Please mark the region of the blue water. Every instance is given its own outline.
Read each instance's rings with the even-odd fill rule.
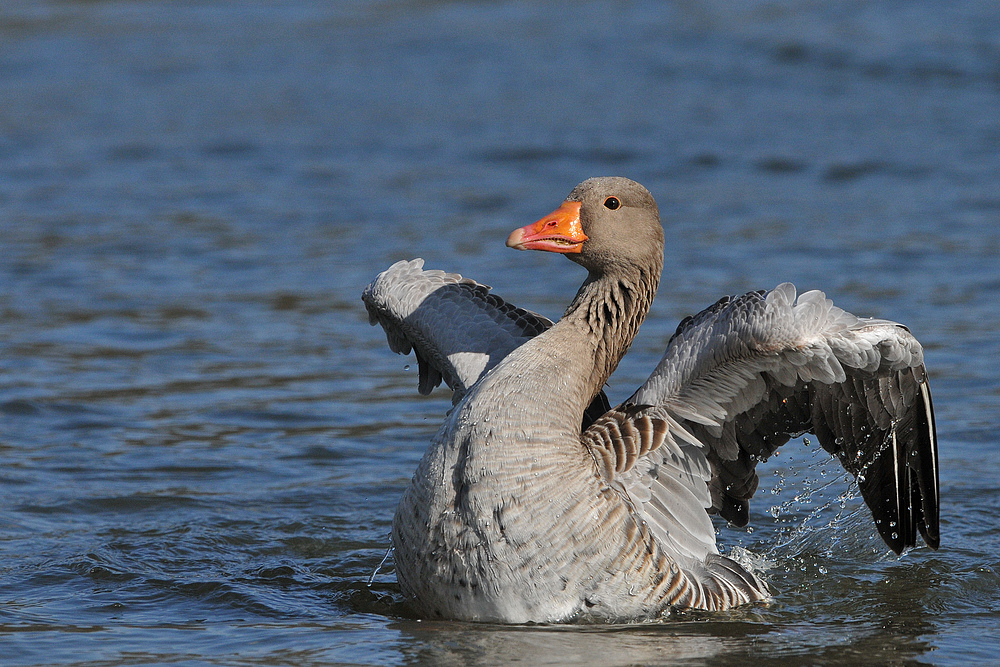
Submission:
[[[3,664],[622,664],[963,664],[996,660],[1000,635],[1000,311],[1000,12],[992,2],[795,3],[791,2],[172,2],[14,2],[0,6],[0,659]],[[750,531],[720,527],[720,542],[761,556],[777,596],[772,605],[719,614],[681,614],[657,624],[520,628],[423,621],[406,607],[388,562],[370,587],[365,583],[384,555],[394,505],[449,404],[447,393],[418,397],[413,360],[391,355],[379,330],[368,327],[359,292],[382,268],[403,257],[473,277],[520,305],[557,318],[583,278],[579,267],[544,253],[515,253],[502,245],[508,232],[552,210],[580,179],[601,174],[627,175],[649,186],[659,202],[668,237],[665,276],[649,319],[608,390],[613,403],[626,397],[654,366],[678,320],[727,295],[793,280],[801,289],[820,288],[849,311],[903,321],[925,345],[939,423],[943,545],[896,558],[885,551],[841,471],[812,443],[790,444],[763,469]]]

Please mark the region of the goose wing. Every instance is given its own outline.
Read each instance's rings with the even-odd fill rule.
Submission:
[[[390,350],[407,355],[412,349],[418,362],[420,394],[428,394],[443,381],[453,390],[453,403],[457,403],[470,387],[514,349],[552,326],[552,321],[543,316],[513,305],[491,292],[489,287],[457,274],[423,269],[424,261],[419,259],[394,263],[366,287],[362,295],[372,325],[380,324],[385,332]],[[602,391],[588,409],[585,421],[587,425],[611,407]]]
[[[405,355],[413,349],[419,366],[419,392],[427,395],[443,381],[452,389],[454,403],[486,372],[519,345],[551,327],[553,322],[540,315],[517,307],[490,293],[491,288],[459,275],[436,270],[423,270],[424,260],[418,259],[396,262],[377,277],[361,294],[372,325],[380,324],[385,332],[390,350]]]
[[[721,301],[679,325],[655,371],[630,399],[596,421],[584,434],[584,443],[590,448],[603,475],[619,486],[654,533],[682,553],[703,557],[716,552],[714,531],[705,511],[717,513],[738,526],[748,523],[748,502],[757,487],[756,463],[767,458],[792,437],[809,432],[854,476],[885,543],[897,553],[915,545],[918,532],[933,549],[939,545],[939,504],[937,448],[932,402],[920,344],[904,326],[885,320],[860,319],[834,306],[822,292],[810,291],[796,297],[795,287],[786,283],[769,292],[754,292]]]

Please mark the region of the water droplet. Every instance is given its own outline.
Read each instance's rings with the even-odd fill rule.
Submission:
[[[828,569],[824,566],[820,565],[818,568],[819,573],[825,575],[828,573]]]
[[[410,365],[408,364],[407,363],[404,367],[404,371],[409,371],[410,369]]]
[[[390,547],[386,551],[382,559],[378,565],[371,574],[368,580],[367,585],[369,588],[372,587],[374,581],[380,570],[385,564],[389,558],[394,548],[390,545]]]

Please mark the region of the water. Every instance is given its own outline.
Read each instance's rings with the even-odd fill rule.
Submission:
[[[1000,13],[992,3],[536,2],[165,3],[153,2],[7,2],[0,11],[0,650],[4,664],[564,664],[854,664],[860,662],[962,664],[995,660],[1000,633],[1000,468],[996,435],[1000,416]],[[667,268],[651,315],[609,389],[612,402],[625,398],[653,367],[678,320],[722,296],[792,280],[802,289],[819,287],[850,311],[904,321],[925,344],[937,411],[941,454],[942,548],[889,556],[837,468],[810,444],[790,444],[763,469],[749,532],[720,527],[723,546],[764,557],[777,596],[773,605],[721,614],[679,614],[659,624],[517,628],[420,621],[401,600],[390,560],[368,588],[367,579],[383,558],[394,505],[449,404],[446,394],[419,398],[411,359],[389,354],[380,330],[369,328],[359,296],[365,284],[396,259],[423,256],[429,265],[474,276],[517,304],[557,317],[583,278],[579,268],[558,257],[503,248],[507,232],[548,212],[584,177],[623,174],[645,183],[658,198],[668,235]]]

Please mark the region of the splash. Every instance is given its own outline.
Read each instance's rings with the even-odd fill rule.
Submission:
[[[757,466],[762,488],[751,503],[751,511],[765,512],[769,517],[752,516],[751,523],[756,525],[757,531],[731,526],[721,529],[720,534],[738,535],[729,557],[754,570],[761,569],[750,557],[762,559],[766,563],[793,560],[807,554],[824,557],[849,557],[869,562],[885,556],[886,551],[876,531],[870,514],[864,505],[857,482],[851,474],[845,471],[838,460],[809,438],[801,438],[802,448],[793,441],[784,446],[782,454],[771,466]],[[860,475],[865,474],[866,466],[858,465]],[[739,558],[748,558],[746,565]],[[769,485],[764,479],[771,476]]]
[[[732,547],[726,555],[727,557],[736,562],[745,569],[763,579],[767,580],[766,573],[776,566],[776,561],[770,559],[765,555],[757,554],[739,545]]]
[[[367,586],[371,588],[378,574],[390,557],[393,551],[393,546],[390,544],[380,562],[373,571],[367,581]]]
[[[777,536],[767,555],[774,557],[796,557],[808,552],[825,557],[851,555],[879,555],[884,551],[870,515],[862,501],[857,479],[842,469],[839,463],[820,447],[810,447],[811,443],[807,437],[802,441],[809,448],[803,455],[807,460],[794,462],[791,468],[774,469],[776,481],[770,493],[776,497],[793,490],[794,495],[768,508],[767,512],[774,518]],[[796,484],[786,490],[786,477],[800,477]],[[862,479],[869,463],[860,467],[858,478]]]

